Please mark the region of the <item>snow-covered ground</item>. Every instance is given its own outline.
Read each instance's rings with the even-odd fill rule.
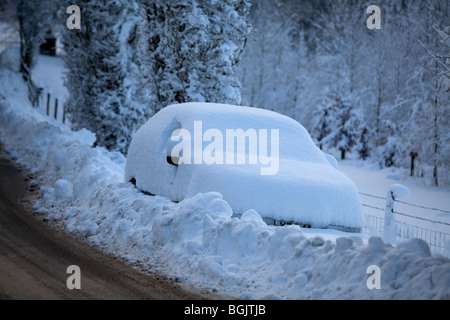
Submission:
[[[37,62],[32,74],[33,81],[42,89],[41,99],[40,99],[38,108],[42,114],[46,114],[48,105],[49,116],[50,114],[54,118],[56,100],[58,100],[57,104],[58,106],[56,118],[61,122],[63,118],[63,110],[64,104],[68,97],[68,93],[63,81],[62,75],[64,68],[64,63],[61,58],[52,56],[39,55],[37,58]],[[65,118],[67,126],[70,126],[70,121]]]
[[[0,139],[11,156],[34,173],[41,191],[41,197],[34,207],[35,211],[62,226],[66,232],[77,235],[108,252],[124,257],[142,267],[151,269],[179,279],[182,284],[199,286],[238,298],[263,299],[450,299],[450,260],[439,255],[431,255],[428,245],[421,240],[413,239],[394,246],[383,242],[380,238],[322,230],[303,230],[296,226],[275,227],[266,225],[256,211],[250,209],[240,218],[233,218],[231,208],[218,193],[200,194],[175,204],[165,197],[144,195],[130,183],[124,183],[125,160],[124,155],[93,146],[94,135],[86,130],[74,132],[29,106],[26,100],[26,90],[20,76],[9,70],[0,68]],[[386,176],[378,183],[374,182],[381,176],[376,170],[371,170],[348,163],[341,163],[342,169],[350,174],[361,191],[383,196],[386,190],[385,182],[390,180]],[[379,266],[381,273],[381,289],[368,289],[368,268],[373,265]],[[417,185],[418,190],[428,190],[436,197],[440,198],[441,190]],[[445,200],[439,200],[445,202],[419,202],[434,207],[441,206],[448,209]],[[377,188],[363,189],[363,185],[370,186],[371,180]],[[443,197],[449,190],[443,190]]]
[[[450,188],[431,186],[428,181],[415,177],[409,177],[407,169],[395,168],[380,169],[377,164],[369,163],[359,160],[339,161],[341,170],[348,174],[358,187],[364,207],[363,211],[366,215],[378,218],[378,232],[382,228],[380,219],[384,217],[385,199],[387,191],[392,184],[400,184],[406,186],[410,191],[410,195],[405,198],[399,198],[400,202],[395,202],[394,207],[395,217],[397,221],[397,233],[404,238],[419,237],[427,241],[431,246],[432,251],[450,256]],[[377,235],[376,231],[371,235]]]
[[[62,71],[64,68],[64,63],[62,59],[58,57],[51,56],[39,55],[37,58],[37,62],[32,74],[33,81],[41,87],[43,87],[45,91],[50,91],[54,95],[59,97],[62,99],[66,99],[68,95],[66,87],[64,85],[62,77]]]
[[[430,186],[423,179],[415,177],[408,177],[408,169],[390,168],[380,169],[378,164],[369,163],[359,160],[345,160],[339,162],[340,169],[351,177],[357,186],[360,192],[376,195],[384,197],[390,185],[399,183],[407,187],[412,192],[409,197],[404,199],[405,201],[419,204],[423,206],[440,208],[444,211],[450,211],[450,187],[442,187]],[[420,210],[411,208],[408,211],[412,214],[420,214],[424,212]],[[439,219],[439,214],[437,211],[436,218]],[[443,217],[446,215],[440,215]]]

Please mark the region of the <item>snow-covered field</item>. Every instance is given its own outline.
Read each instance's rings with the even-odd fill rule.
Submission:
[[[380,169],[378,164],[369,163],[359,160],[345,160],[339,162],[340,169],[351,177],[357,186],[360,192],[378,195],[384,197],[390,185],[399,183],[407,187],[412,192],[409,197],[404,199],[405,201],[419,204],[423,206],[442,208],[443,211],[450,211],[450,187],[438,187],[430,185],[421,178],[413,177],[408,177],[408,169],[390,168]],[[420,210],[409,209],[408,211],[413,214],[415,213],[419,214],[423,212]],[[435,217],[439,220],[439,213],[437,212]],[[443,217],[446,215],[440,215]]]
[[[195,285],[237,298],[260,299],[450,299],[450,260],[439,255],[431,255],[428,245],[421,240],[413,239],[395,246],[385,243],[378,237],[340,233],[336,231],[304,230],[297,226],[274,227],[265,225],[257,211],[249,210],[240,218],[233,218],[231,208],[218,193],[199,194],[176,204],[164,197],[144,195],[130,183],[124,183],[125,158],[122,154],[111,152],[99,147],[92,147],[95,137],[88,131],[73,132],[29,106],[26,100],[26,90],[20,76],[9,70],[0,68],[0,139],[10,156],[34,173],[41,191],[41,197],[34,207],[36,212],[64,227],[66,232],[77,235],[108,252],[121,256],[143,267],[174,277],[187,286]],[[360,191],[384,195],[389,177],[380,178],[379,172],[347,163],[341,163],[343,170],[351,175]],[[420,203],[436,207],[448,208],[447,190],[424,187],[416,183],[417,190],[429,190],[430,196],[441,200]],[[373,265],[379,266],[381,273],[381,289],[368,289],[368,268]],[[363,185],[369,187],[373,181],[374,188],[364,189]],[[425,192],[419,197],[428,198]],[[363,177],[368,171],[371,176]]]
[[[427,180],[414,177],[409,177],[407,169],[395,168],[380,169],[378,164],[366,163],[360,160],[340,161],[340,168],[352,178],[361,193],[364,214],[377,220],[373,223],[376,230],[371,235],[379,235],[384,214],[386,192],[391,185],[400,183],[408,188],[411,194],[407,197],[398,199],[394,206],[395,218],[397,222],[397,236],[402,239],[416,237],[426,240],[431,246],[432,251],[450,257],[450,188],[433,186]]]

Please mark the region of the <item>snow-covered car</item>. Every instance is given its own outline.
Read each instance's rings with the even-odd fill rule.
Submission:
[[[136,132],[129,147],[125,171],[125,181],[134,183],[139,190],[154,195],[164,196],[176,202],[200,193],[219,192],[238,216],[250,209],[254,209],[269,223],[279,224],[292,223],[314,228],[330,228],[352,232],[359,232],[362,226],[362,210],[358,191],[351,179],[338,169],[337,161],[317,147],[304,127],[295,120],[271,111],[256,108],[206,103],[185,103],[166,107],[156,114]]]

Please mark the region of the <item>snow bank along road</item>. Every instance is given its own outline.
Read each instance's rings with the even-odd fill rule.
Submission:
[[[47,226],[42,222],[32,218],[32,212],[28,212],[21,206],[20,202],[26,190],[24,178],[4,154],[0,153],[0,299],[195,299],[200,297],[188,293],[173,285],[143,274],[92,247],[83,244]],[[69,290],[66,285],[67,278],[71,275],[66,273],[69,265],[78,265],[81,270],[81,290]],[[4,149],[0,144],[0,150]]]
[[[256,299],[450,299],[450,259],[437,255],[431,255],[428,245],[423,240],[413,239],[394,246],[374,237],[365,242],[359,236],[346,234],[337,239],[327,239],[321,235],[309,235],[297,226],[273,227],[266,224],[256,210],[247,210],[240,219],[233,217],[233,210],[219,193],[200,194],[177,203],[159,196],[150,197],[140,192],[131,184],[124,181],[125,156],[92,145],[96,138],[86,130],[75,132],[38,113],[27,101],[26,87],[17,73],[0,68],[0,137],[8,154],[35,175],[34,183],[38,185],[40,197],[33,205],[33,211],[48,220],[50,224],[55,223],[68,233],[82,238],[94,246],[134,263],[140,267],[179,279],[177,284],[189,291],[194,287],[237,298]],[[76,249],[62,254],[68,256],[67,260],[53,266],[48,273],[63,272],[54,278],[65,286],[67,266],[78,263],[86,278],[97,269],[86,253],[78,255]],[[45,251],[65,252],[65,237],[53,238],[57,236],[44,237],[45,231],[39,241],[49,241],[54,247]],[[368,285],[369,276],[367,272],[373,265],[380,269],[380,289]],[[35,220],[29,217],[23,223],[31,227]],[[85,256],[92,268],[82,265]],[[72,262],[71,256],[80,257],[80,262]],[[129,270],[126,277],[139,277]],[[113,287],[121,287],[120,280]],[[30,256],[30,264],[36,257]],[[41,272],[35,263],[36,272]]]

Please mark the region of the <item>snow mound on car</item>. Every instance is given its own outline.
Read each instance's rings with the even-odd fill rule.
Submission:
[[[261,109],[220,104],[198,103],[188,103],[166,107],[150,119],[134,136],[128,151],[124,180],[129,181],[134,178],[139,189],[150,193],[169,197],[172,201],[179,201],[199,194],[213,191],[221,193],[236,214],[241,214],[250,209],[255,209],[261,216],[280,220],[298,222],[320,228],[339,226],[358,229],[362,226],[362,212],[358,191],[350,178],[338,170],[335,159],[323,153],[313,142],[308,132],[295,120],[271,111]],[[223,139],[223,150],[226,155],[227,130],[253,130],[257,133],[264,129],[271,133],[267,139],[268,155],[278,149],[279,157],[278,167],[274,174],[262,175],[262,168],[267,168],[267,164],[250,164],[248,159],[252,153],[258,159],[260,148],[252,148],[247,140],[245,150],[246,164],[205,164],[183,163],[176,167],[167,163],[166,159],[168,155],[167,146],[173,132],[181,128],[190,133],[192,155],[196,150],[196,140],[200,134],[201,153],[211,142],[202,140],[203,133],[210,129],[219,130]],[[278,130],[278,145],[272,144],[272,130]],[[194,124],[201,122],[201,133]]]

